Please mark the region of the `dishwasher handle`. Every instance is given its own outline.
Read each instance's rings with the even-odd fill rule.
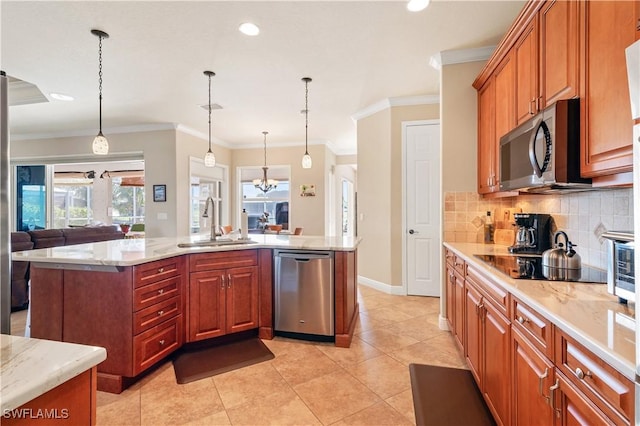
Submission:
[[[307,262],[314,259],[329,259],[333,257],[331,252],[303,252],[297,251],[285,252],[281,251],[275,253],[274,257],[287,258],[292,258],[300,262]]]

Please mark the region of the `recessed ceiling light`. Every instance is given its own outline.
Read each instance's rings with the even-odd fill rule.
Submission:
[[[407,4],[407,8],[409,11],[416,12],[426,9],[430,2],[430,0],[410,0]]]
[[[50,96],[54,99],[62,101],[72,101],[75,99],[72,96],[59,93],[50,93]]]
[[[239,30],[245,35],[254,36],[258,35],[260,31],[259,27],[252,23],[244,23],[239,26]]]

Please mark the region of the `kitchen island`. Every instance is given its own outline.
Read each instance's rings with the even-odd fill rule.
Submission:
[[[273,249],[321,250],[334,252],[335,314],[335,345],[349,348],[357,319],[357,238],[311,236],[251,235],[252,240],[243,244],[207,245],[202,236],[178,238],[130,239],[76,245],[13,253],[13,260],[31,261],[31,337],[101,346],[107,348],[107,359],[98,366],[98,389],[119,393],[145,371],[186,343],[216,338],[234,333],[255,331],[262,339],[273,339]]]

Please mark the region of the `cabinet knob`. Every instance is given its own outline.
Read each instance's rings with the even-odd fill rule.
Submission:
[[[159,341],[159,343],[162,347],[165,343],[165,340],[163,339]]]
[[[165,311],[161,310],[159,311],[158,312],[158,316],[161,316],[165,313],[163,312]]]
[[[520,315],[517,319],[517,321],[521,324],[523,324],[529,322],[529,320],[528,319],[521,316]]]
[[[158,292],[159,295],[162,295],[164,293],[164,289],[159,289]]]
[[[158,273],[160,273],[164,272],[164,268],[162,267],[160,268],[158,268]]]
[[[586,373],[579,367],[577,367],[575,371],[576,376],[580,379],[582,380],[586,377],[591,377],[591,374],[588,370]]]

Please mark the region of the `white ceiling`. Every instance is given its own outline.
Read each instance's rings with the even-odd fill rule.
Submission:
[[[262,130],[269,130],[268,145],[304,144],[304,84],[300,78],[308,76],[314,79],[309,85],[309,143],[330,143],[337,153],[356,153],[356,128],[351,115],[386,98],[438,94],[440,74],[429,66],[429,57],[441,51],[496,45],[525,2],[521,1],[434,1],[426,10],[416,13],[407,12],[405,1],[173,1],[86,1],[0,1],[1,37],[0,68],[12,76],[36,84],[51,102],[11,107],[10,126],[12,137],[96,133],[98,124],[98,39],[89,32],[94,27],[111,34],[104,42],[103,127],[105,135],[122,127],[174,123],[207,135],[207,111],[201,108],[208,100],[206,69],[216,73],[212,80],[212,101],[224,107],[212,113],[214,139],[230,147],[262,146]],[[239,24],[251,20],[261,28],[260,36],[247,37],[237,30]],[[57,101],[49,96],[52,91],[76,97],[74,102]]]

